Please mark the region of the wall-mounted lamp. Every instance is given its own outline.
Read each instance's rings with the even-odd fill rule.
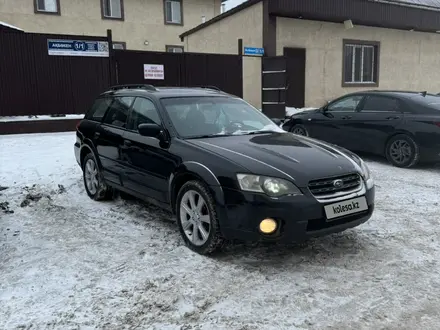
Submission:
[[[352,29],[354,26],[351,19],[347,20],[345,20],[344,23],[345,29]]]
[[[144,43],[145,46],[148,46],[149,45],[149,41],[147,40],[145,40]]]

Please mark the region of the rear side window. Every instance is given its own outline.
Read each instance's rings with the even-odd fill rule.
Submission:
[[[424,96],[420,95],[413,98],[413,100],[419,104],[421,104],[426,107],[432,110],[439,110],[440,112],[440,96],[436,95],[428,95]]]
[[[104,119],[104,123],[109,125],[116,126],[122,128],[126,128],[129,111],[132,103],[133,103],[134,97],[116,97],[111,104]]]
[[[391,112],[395,112],[399,111],[399,102],[397,99],[389,97],[379,96],[367,96],[365,100],[365,102],[363,106],[362,111],[378,111]]]
[[[89,120],[97,121],[101,122],[105,114],[111,103],[112,99],[110,98],[97,98],[94,103],[86,115],[85,118]]]

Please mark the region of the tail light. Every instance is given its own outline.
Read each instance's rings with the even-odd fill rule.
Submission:
[[[81,122],[81,120],[78,120],[77,124],[76,125],[76,129],[78,129]]]
[[[440,126],[440,122],[434,122],[434,125],[438,126],[439,128]]]

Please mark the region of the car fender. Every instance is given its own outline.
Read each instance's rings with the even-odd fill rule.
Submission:
[[[99,167],[102,168],[102,165],[98,156],[98,154],[96,148],[95,148],[93,143],[90,139],[86,138],[82,142],[80,150],[80,155],[81,155],[84,149],[88,149],[94,156]]]
[[[175,204],[175,197],[177,194],[174,187],[177,179],[183,175],[189,174],[193,176],[197,177],[206,184],[208,185],[211,192],[218,205],[224,206],[224,194],[223,190],[219,181],[213,172],[205,165],[195,161],[187,161],[182,163],[170,177],[168,185],[169,197],[172,209]]]
[[[292,118],[292,117],[289,119],[284,123],[282,128],[286,131],[290,131],[294,125],[299,124],[303,124],[303,120],[300,118]]]

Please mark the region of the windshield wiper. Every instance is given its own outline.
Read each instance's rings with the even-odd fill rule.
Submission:
[[[265,134],[270,133],[277,133],[272,130],[259,130],[257,131],[253,131],[246,134],[247,135]]]
[[[208,134],[204,135],[199,135],[187,137],[186,139],[194,139],[205,138],[222,137],[227,136],[231,136],[231,134]]]

